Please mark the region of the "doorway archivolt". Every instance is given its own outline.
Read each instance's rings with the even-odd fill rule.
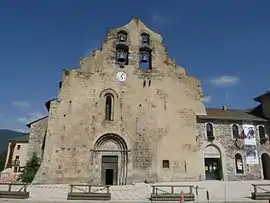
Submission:
[[[110,185],[121,185],[126,184],[127,180],[127,175],[128,153],[128,148],[126,143],[124,139],[120,136],[116,134],[112,133],[108,133],[103,135],[95,142],[93,151],[96,155],[97,163],[99,163],[99,171],[101,179],[100,180],[101,184]]]

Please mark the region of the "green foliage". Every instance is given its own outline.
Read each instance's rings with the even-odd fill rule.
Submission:
[[[40,166],[40,160],[37,156],[36,152],[34,152],[32,158],[29,160],[27,162],[23,173],[20,175],[19,180],[26,183],[30,183],[32,182],[34,178],[36,173],[38,170]]]
[[[4,168],[6,156],[6,149],[4,152],[0,153],[0,170],[1,172]]]

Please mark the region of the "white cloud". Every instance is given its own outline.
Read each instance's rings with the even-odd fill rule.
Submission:
[[[26,124],[30,123],[36,120],[45,116],[46,116],[46,114],[38,111],[38,112],[29,113],[26,117],[21,117],[17,118],[17,121],[21,123]]]
[[[23,108],[29,108],[30,106],[31,105],[27,102],[23,101],[14,101],[13,100],[12,105]]]
[[[209,82],[213,85],[217,87],[224,87],[233,86],[239,83],[240,80],[239,77],[235,76],[223,75],[225,76],[221,76],[210,79]]]
[[[210,103],[212,101],[212,97],[210,96],[205,96],[204,98],[203,96],[203,101],[206,103]]]

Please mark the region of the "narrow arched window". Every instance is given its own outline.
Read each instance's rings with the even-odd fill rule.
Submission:
[[[113,96],[110,94],[106,94],[105,97],[105,120],[112,121],[113,119]]]
[[[244,173],[243,164],[243,160],[241,154],[237,153],[235,156],[235,161],[236,173],[239,174],[243,174]]]
[[[263,126],[259,126],[258,128],[259,132],[259,136],[261,141],[265,139],[266,138],[265,135],[265,128]]]
[[[207,123],[206,125],[206,129],[207,139],[209,140],[213,140],[214,139],[213,126],[211,123]]]
[[[238,139],[239,137],[239,130],[238,125],[234,124],[233,123],[232,128],[233,139]]]

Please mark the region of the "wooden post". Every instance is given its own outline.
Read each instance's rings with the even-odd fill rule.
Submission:
[[[73,185],[70,185],[71,187],[70,193],[74,192],[73,191]]]
[[[174,194],[174,186],[171,186],[171,194]]]
[[[11,192],[11,184],[9,184],[8,191]]]
[[[24,186],[24,192],[26,192],[26,188],[27,188],[25,183]]]
[[[254,185],[254,194],[258,193],[257,192],[257,185]]]
[[[91,193],[91,185],[89,185],[88,188],[88,193]]]

